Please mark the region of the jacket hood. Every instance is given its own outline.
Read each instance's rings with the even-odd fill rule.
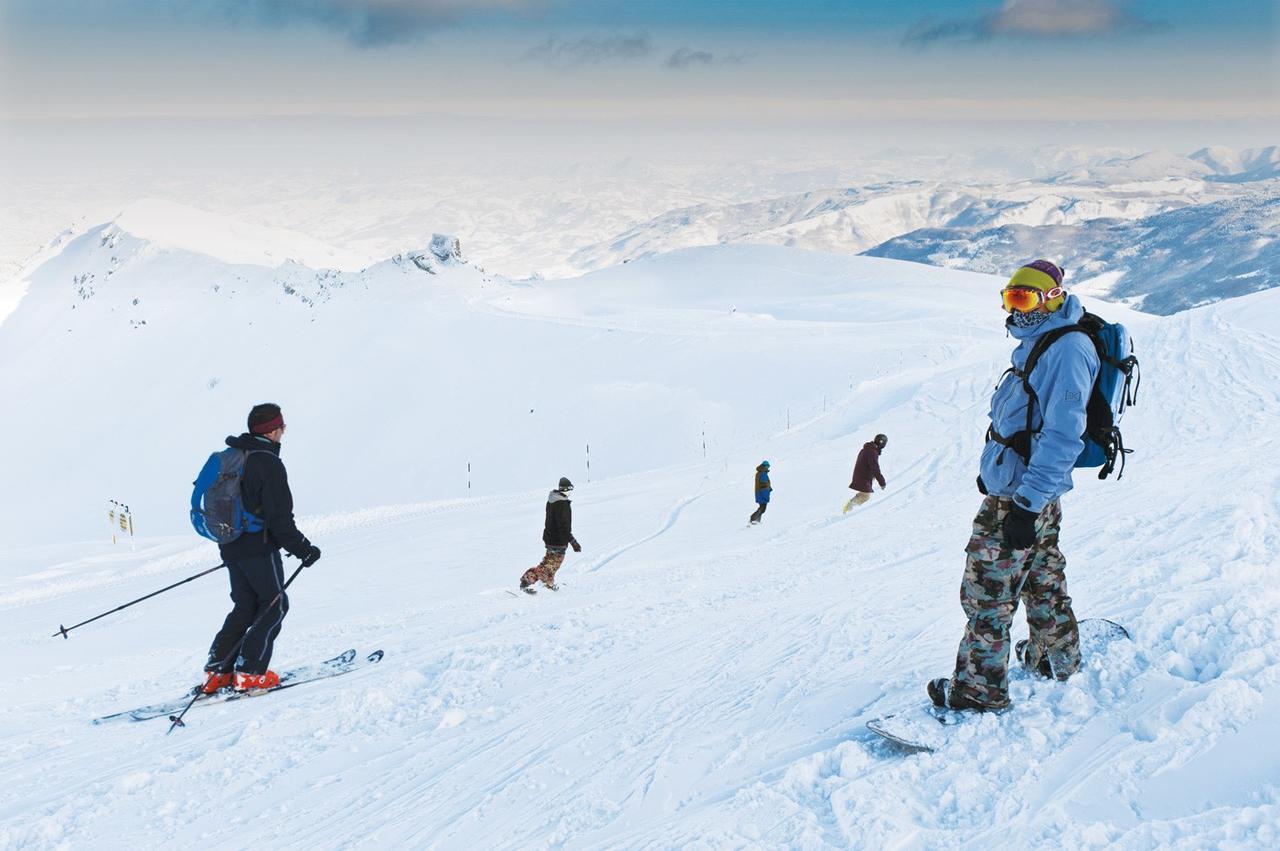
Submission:
[[[864,448],[870,448],[874,450],[879,454],[883,448],[874,442],[876,441],[869,441],[864,444]]]
[[[552,490],[549,494],[547,502],[550,503],[554,503],[563,501],[567,502],[571,501],[571,497],[565,492],[558,490]]]
[[[1006,319],[1006,326],[1010,334],[1015,338],[1021,340],[1035,339],[1051,330],[1075,324],[1083,317],[1085,310],[1082,304],[1076,296],[1069,294],[1060,309],[1051,314],[1049,318],[1033,328],[1022,328],[1012,325]]]
[[[249,433],[243,433],[238,436],[228,436],[225,441],[228,447],[244,450],[265,450],[280,455],[280,444],[273,442],[267,438]]]

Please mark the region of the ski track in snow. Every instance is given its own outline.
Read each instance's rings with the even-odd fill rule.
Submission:
[[[0,848],[243,846],[246,836],[268,847],[432,848],[1273,847],[1280,843],[1280,593],[1273,579],[1280,547],[1280,475],[1276,471],[1280,363],[1274,294],[1258,295],[1252,312],[1223,305],[1133,325],[1145,376],[1138,405],[1123,423],[1133,454],[1123,480],[1098,483],[1084,470],[1064,502],[1068,582],[1080,617],[1113,617],[1131,631],[1064,684],[1012,673],[1013,710],[959,727],[938,753],[907,755],[866,731],[865,720],[921,703],[926,679],[949,672],[963,621],[957,598],[969,523],[980,499],[972,487],[988,394],[1011,344],[994,338],[867,380],[828,408],[732,457],[584,484],[575,495],[575,531],[585,548],[565,561],[563,591],[515,598],[502,593],[539,554],[542,490],[303,518],[326,557],[300,577],[276,656],[282,666],[317,660],[347,647],[388,652],[378,667],[257,700],[207,709],[169,737],[162,721],[91,728],[91,717],[175,695],[198,673],[202,651],[225,610],[225,579],[211,577],[55,641],[45,637],[74,612],[86,616],[207,566],[210,551],[182,539],[144,540],[138,553],[105,555],[90,543],[21,553],[21,563],[47,566],[0,574],[1,634],[16,652],[0,693],[9,723],[0,731]],[[847,476],[859,446],[877,429],[892,435],[882,461],[890,488],[844,516]],[[762,526],[744,532],[754,460],[772,459],[776,493]],[[780,345],[794,342],[795,328],[779,328]]]
[[[618,557],[635,548],[646,544],[670,530],[678,520],[681,513],[686,507],[701,497],[702,493],[694,496],[680,498],[673,506],[662,524],[653,534],[613,550],[603,558],[587,569],[593,572],[599,570]]]

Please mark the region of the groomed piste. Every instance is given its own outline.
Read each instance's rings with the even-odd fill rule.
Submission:
[[[118,222],[88,231],[28,273],[28,295],[0,327],[0,398],[24,400],[1,425],[10,495],[0,558],[0,630],[9,671],[0,681],[0,848],[242,846],[248,836],[263,847],[642,848],[1045,847],[1265,847],[1280,844],[1280,593],[1277,589],[1280,293],[1270,291],[1158,319],[1088,299],[1089,307],[1130,327],[1143,363],[1142,401],[1124,420],[1126,443],[1136,450],[1119,482],[1082,472],[1064,502],[1068,585],[1078,614],[1123,622],[1134,641],[1113,643],[1066,684],[1014,678],[1012,711],[967,726],[936,754],[906,754],[866,731],[866,720],[923,701],[926,679],[949,673],[963,621],[958,596],[987,397],[1010,352],[997,295],[1002,279],[885,260],[750,245],[685,250],[568,280],[518,285],[451,261],[429,272],[405,256],[358,271],[322,272],[293,261],[257,266],[247,249],[227,260],[197,238],[156,242]],[[92,726],[91,718],[180,695],[197,681],[209,639],[226,611],[225,581],[214,575],[56,640],[52,631],[217,562],[216,551],[184,528],[191,477],[254,401],[279,400],[290,420],[284,450],[303,528],[325,556],[297,580],[275,658],[282,667],[325,659],[350,647],[385,650],[381,664],[325,682],[195,712],[170,736],[163,721]],[[507,595],[541,553],[542,501],[561,474],[574,477],[574,530],[584,549],[565,561],[558,594]],[[891,436],[881,462],[889,488],[842,515],[856,451],[879,431]],[[104,499],[128,498],[137,518],[137,549],[105,543]],[[770,458],[774,496],[761,526],[748,528],[753,468]]]

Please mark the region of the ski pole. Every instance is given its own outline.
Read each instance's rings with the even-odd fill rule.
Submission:
[[[240,641],[232,652],[222,659],[218,666],[223,669],[229,661],[237,656],[249,634],[256,628],[265,615],[269,612],[279,603],[288,587],[302,571],[304,567],[300,565],[291,575],[268,605],[263,610],[245,632]],[[186,713],[203,694],[198,686],[192,699],[178,715],[172,715],[168,717],[172,723],[166,734],[167,736],[176,727],[185,725],[182,720]]]
[[[66,640],[70,631],[113,613],[117,612],[186,583],[223,568],[226,564],[220,564],[216,566],[154,592],[129,602],[70,627],[60,626],[59,630],[50,637],[62,636]]]

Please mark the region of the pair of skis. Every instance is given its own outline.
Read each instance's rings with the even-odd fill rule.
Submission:
[[[209,695],[196,695],[192,692],[176,700],[144,706],[92,719],[94,725],[123,721],[137,722],[165,717],[181,726],[181,721],[175,721],[178,714],[190,703],[192,708],[210,706],[270,694],[300,685],[347,674],[377,663],[385,656],[382,650],[376,650],[359,659],[356,649],[350,649],[339,655],[325,661],[286,670],[280,674],[280,683],[272,688],[244,691],[224,689]]]

